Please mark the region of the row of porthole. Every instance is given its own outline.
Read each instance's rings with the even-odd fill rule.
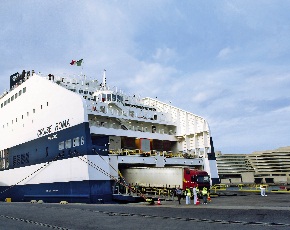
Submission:
[[[31,112],[35,113],[36,111],[36,109],[32,109],[34,110]],[[24,119],[24,115],[21,115],[21,119]],[[13,126],[14,120],[11,120],[11,123]],[[15,122],[18,122],[18,119],[16,118],[15,117]],[[42,106],[41,104],[40,109],[43,109],[43,105]],[[7,128],[9,124],[10,123],[6,123]],[[5,124],[3,124],[2,127],[5,128]],[[27,112],[27,116],[29,116],[29,112]],[[46,104],[48,107],[48,102]],[[32,122],[33,124],[33,119]],[[24,123],[23,126],[24,128]]]
[[[5,106],[16,99],[17,97],[23,95],[21,94],[26,92],[26,87],[24,87],[24,88],[20,90],[9,98],[2,103],[1,104],[1,108]]]

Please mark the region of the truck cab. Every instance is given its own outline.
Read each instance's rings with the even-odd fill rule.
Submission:
[[[184,169],[184,174],[183,189],[197,187],[201,190],[204,187],[206,187],[209,191],[210,187],[210,177],[206,171],[199,170],[187,168]]]

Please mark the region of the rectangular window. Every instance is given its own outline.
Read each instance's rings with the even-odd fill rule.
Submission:
[[[23,93],[27,92],[26,91],[26,87],[23,88]]]
[[[18,93],[18,94],[20,97],[22,93],[21,89]]]
[[[48,103],[47,101],[47,105],[48,107]]]
[[[3,103],[1,103],[1,109],[3,107]]]
[[[27,112],[27,116],[29,116],[29,112]]]
[[[64,148],[64,141],[60,142],[59,143],[59,150],[63,150]]]
[[[15,100],[17,98],[18,94],[16,92],[15,96]]]
[[[15,100],[14,99],[14,94],[11,98],[11,101]]]
[[[33,109],[33,113],[35,113],[35,109]]]
[[[8,103],[10,103],[10,98],[8,98]]]
[[[73,147],[79,146],[80,144],[80,139],[81,138],[77,137],[73,139]]]
[[[72,144],[72,143],[71,139],[67,140],[66,139],[65,146],[66,149],[71,148]]]

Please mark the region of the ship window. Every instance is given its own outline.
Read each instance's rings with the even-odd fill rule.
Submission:
[[[4,107],[7,103],[7,101],[4,101]]]
[[[18,94],[20,97],[22,93],[21,89],[18,93]]]
[[[110,101],[111,101],[111,94],[107,94],[107,100]]]
[[[81,140],[81,145],[84,145],[84,137],[82,135]]]
[[[15,120],[17,123],[17,118]]]
[[[79,90],[79,93],[83,93],[83,90]]]
[[[1,109],[3,107],[3,103],[1,103]]]
[[[67,140],[66,139],[65,146],[66,149],[71,148],[72,144],[72,143],[71,139]]]
[[[116,101],[116,95],[114,94],[112,94],[112,101]]]
[[[47,101],[47,105],[48,107],[48,103]]]
[[[29,116],[29,112],[27,112],[27,116]]]
[[[101,112],[105,113],[105,106],[100,106],[100,108]]]
[[[22,120],[24,118],[23,114],[22,116]]]
[[[84,91],[84,94],[88,94],[88,91]]]
[[[81,138],[77,137],[73,139],[73,147],[79,146],[80,144],[80,140],[79,139]]]
[[[26,87],[23,88],[23,93],[27,92],[26,91]]]
[[[42,106],[41,104],[41,108],[42,110]]]
[[[17,98],[18,94],[16,92],[15,96],[15,100]]]
[[[106,94],[102,94],[102,102],[106,101]]]
[[[35,109],[33,109],[33,113],[35,113]]]
[[[60,142],[59,143],[59,150],[63,150],[64,148],[64,141]]]
[[[14,94],[11,98],[11,101],[15,100],[14,99]]]

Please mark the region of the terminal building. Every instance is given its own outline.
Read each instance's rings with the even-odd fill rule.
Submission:
[[[259,184],[263,183],[277,185],[285,185],[290,184],[290,146],[286,147],[281,147],[277,149],[273,150],[260,151],[256,151],[250,154],[223,154],[217,151],[216,154],[217,165],[220,179],[222,184]]]

